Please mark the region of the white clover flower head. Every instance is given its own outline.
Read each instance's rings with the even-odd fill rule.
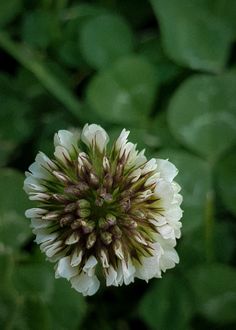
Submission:
[[[53,161],[40,152],[26,174],[24,188],[30,199],[38,202],[38,207],[27,210],[26,215],[31,221],[33,232],[36,236],[36,241],[49,260],[56,263],[55,268],[56,277],[63,277],[70,281],[73,288],[84,295],[92,295],[99,289],[101,279],[109,286],[129,285],[136,278],[147,280],[156,277],[161,277],[161,273],[175,266],[179,261],[178,255],[175,249],[176,241],[181,235],[181,222],[182,212],[180,205],[182,201],[179,185],[172,180],[177,174],[177,168],[167,160],[155,159],[147,160],[143,151],[138,152],[135,145],[127,140],[129,132],[124,129],[112,147],[107,148],[109,137],[103,128],[95,124],[87,125],[83,129],[81,137],[77,134],[64,130],[59,131],[54,137],[55,152]]]

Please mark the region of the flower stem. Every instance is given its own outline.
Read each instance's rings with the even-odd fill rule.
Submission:
[[[7,33],[0,31],[0,48],[4,49],[8,53],[23,66],[27,69],[34,74],[34,75],[46,89],[66,107],[72,114],[78,118],[81,106],[80,102],[77,99],[66,86],[63,85],[44,65],[41,60],[37,58],[36,54],[26,45],[17,43],[11,40]]]

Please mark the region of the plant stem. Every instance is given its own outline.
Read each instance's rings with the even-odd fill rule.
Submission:
[[[35,75],[35,76],[45,88],[67,108],[72,114],[78,118],[79,112],[81,108],[81,104],[77,99],[65,85],[59,80],[43,65],[42,61],[38,59],[32,50],[27,46],[23,44],[19,44],[11,40],[7,34],[7,33],[0,31],[0,48],[4,49],[8,53],[23,66]]]

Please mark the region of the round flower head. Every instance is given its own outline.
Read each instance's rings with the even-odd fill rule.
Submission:
[[[83,129],[81,135],[64,130],[59,131],[54,138],[55,150],[54,154],[55,158],[51,160],[44,154],[40,152],[26,174],[24,188],[30,199],[38,202],[38,208],[33,208],[26,211],[26,216],[30,219],[37,242],[50,261],[55,262],[56,277],[63,277],[70,281],[74,289],[85,295],[93,295],[98,289],[101,281],[105,282],[107,286],[117,286],[133,282],[135,277],[146,280],[156,277],[161,277],[161,273],[174,266],[180,260],[175,250],[176,238],[180,237],[181,220],[182,212],[180,206],[182,199],[179,185],[173,181],[177,173],[176,167],[167,160],[155,159],[147,160],[143,151],[138,152],[135,145],[127,140],[129,132],[124,129],[111,148],[107,147],[109,137],[103,128],[95,124],[87,125]]]

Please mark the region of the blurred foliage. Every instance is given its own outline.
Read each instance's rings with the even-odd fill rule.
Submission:
[[[0,329],[43,329],[72,330],[77,329],[128,330],[137,328],[146,330],[235,329],[236,319],[236,272],[235,268],[236,234],[235,214],[236,210],[236,163],[235,156],[236,134],[236,0],[138,0],[109,0],[80,1],[58,0],[0,0],[0,232]],[[82,128],[86,122],[95,122],[105,127],[113,140],[124,126],[131,131],[131,139],[151,157],[168,158],[175,163],[179,170],[177,181],[181,184],[184,198],[183,236],[177,245],[181,263],[160,280],[153,280],[146,284],[139,280],[127,287],[103,289],[93,297],[85,299],[73,290],[65,280],[55,280],[53,268],[44,258],[33,242],[33,236],[23,212],[30,206],[22,189],[24,177],[23,173],[32,162],[39,149],[51,155],[52,151],[53,135],[58,129]]]

